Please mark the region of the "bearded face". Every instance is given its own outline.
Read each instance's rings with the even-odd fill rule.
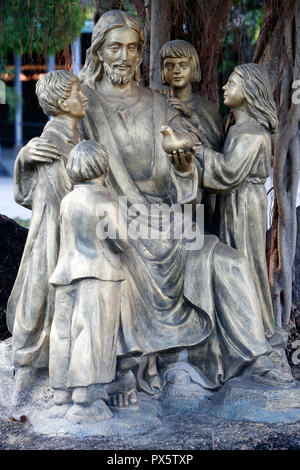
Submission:
[[[119,85],[126,84],[131,82],[140,63],[140,41],[138,33],[126,26],[114,29],[108,32],[98,54],[99,59],[103,62],[104,73],[114,85]]]
[[[136,63],[134,66],[126,61],[116,61],[111,66],[105,62],[103,63],[104,71],[106,75],[114,85],[119,85],[126,84],[131,82],[134,76],[137,67]]]

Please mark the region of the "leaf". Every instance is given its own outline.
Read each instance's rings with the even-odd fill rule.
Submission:
[[[79,36],[85,20],[85,8],[79,0],[2,0],[3,6],[1,10],[0,39],[0,57],[5,57],[8,53],[21,54],[45,54],[45,56],[53,55],[61,51],[72,42],[75,38]]]

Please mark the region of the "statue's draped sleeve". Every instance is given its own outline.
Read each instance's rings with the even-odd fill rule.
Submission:
[[[31,165],[24,163],[24,157],[29,148],[26,146],[21,149],[16,159],[14,170],[14,196],[17,203],[29,209],[32,209],[32,205],[33,199],[36,183],[36,178],[37,172],[33,165]],[[32,143],[39,140],[41,138],[35,138],[31,140],[31,144]]]
[[[197,195],[198,187],[198,172],[194,161],[190,169],[184,172],[176,170],[176,169],[172,164],[171,171],[171,176],[172,182],[176,191],[176,203],[181,204],[186,204],[192,202],[196,199]],[[178,130],[186,130],[183,122],[179,114],[170,108],[166,110],[168,115],[167,119],[167,123],[175,129]]]
[[[245,179],[251,176],[251,170],[254,164],[256,158],[262,146],[264,146],[264,138],[260,135],[255,135],[251,133],[247,133],[241,134],[233,133],[227,140],[224,149],[224,153],[219,153],[207,148],[203,147],[198,152],[198,156],[203,162],[202,186],[207,189],[213,192],[218,192],[231,191],[237,188],[244,183]]]
[[[59,208],[61,200],[72,187],[65,166],[65,156],[52,163],[30,164],[24,162],[24,158],[29,146],[25,146],[17,157],[15,168],[15,198],[18,203],[32,210],[31,221],[26,243],[17,277],[7,305],[7,323],[9,331],[13,333],[13,361],[18,366],[46,367],[48,363],[49,336],[54,307],[54,288],[48,285],[48,280],[54,269],[57,260]],[[61,125],[53,119],[46,126],[41,137],[34,140],[42,139],[54,143],[60,153],[67,156],[76,142],[69,141]]]
[[[220,241],[235,248],[245,255],[248,261],[255,286],[255,292],[260,304],[260,309],[266,336],[271,337],[275,331],[275,319],[273,311],[271,294],[267,272],[266,258],[265,254],[268,202],[265,184],[266,179],[270,173],[271,151],[271,138],[269,133],[255,122],[247,121],[237,124],[231,128],[224,147],[224,153],[219,154],[209,149],[203,149],[203,187],[219,193],[218,199],[219,207],[218,234]]]

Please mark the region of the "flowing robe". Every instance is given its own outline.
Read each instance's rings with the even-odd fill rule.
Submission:
[[[18,155],[15,165],[15,198],[18,203],[32,210],[32,216],[28,236],[17,277],[7,307],[7,321],[8,327],[13,336],[13,361],[18,366],[48,367],[49,354],[49,340],[51,324],[54,310],[54,287],[48,285],[49,278],[55,268],[58,252],[58,235],[59,209],[61,200],[71,189],[71,184],[65,166],[65,156],[56,162],[31,165],[23,165],[21,156],[27,150],[25,146]],[[63,155],[67,155],[78,141],[79,136],[69,135],[65,127],[54,119],[46,124],[41,137],[56,145]]]
[[[191,117],[182,116],[182,120],[187,130],[191,130],[195,134],[199,141],[204,143],[204,145],[218,152],[222,150],[224,142],[223,124],[216,105],[205,98],[195,93],[194,92],[189,100],[184,100],[184,103],[191,109],[193,113]],[[210,192],[206,191],[203,187],[199,186],[198,191],[198,201],[204,205],[205,215],[205,228],[208,233],[215,233],[215,221],[216,195]],[[198,161],[195,162],[198,168]]]
[[[191,99],[184,101],[185,104],[193,111],[193,115],[189,118],[185,117],[184,120],[192,124],[198,133],[199,139],[203,140],[205,145],[217,151],[221,151],[224,142],[223,127],[222,120],[218,112],[218,108],[215,104],[195,93],[193,93]]]
[[[214,388],[238,373],[240,369],[256,357],[269,351],[264,335],[259,308],[247,261],[244,257],[231,248],[219,243],[216,236],[207,236],[202,249],[187,252],[183,240],[153,240],[145,239],[131,240],[130,247],[122,258],[127,280],[122,283],[121,312],[121,338],[118,352],[120,356],[135,352],[147,354],[179,348],[197,346],[198,368],[206,387]],[[89,98],[87,116],[82,122],[82,138],[96,140],[105,146],[109,156],[110,172],[107,185],[113,198],[117,200],[119,196],[127,197],[129,205],[138,203],[148,207],[150,203],[183,203],[193,201],[198,189],[197,172],[193,171],[183,174],[175,171],[161,147],[160,127],[171,122],[173,127],[182,128],[181,120],[160,95],[142,87],[137,87],[135,97],[123,103],[115,102],[112,97],[106,98],[90,88],[83,85],[84,94]]]
[[[119,326],[121,283],[124,279],[124,271],[120,262],[120,252],[128,247],[124,240],[108,240],[98,236],[101,217],[100,205],[105,210],[118,231],[117,205],[111,199],[106,188],[96,183],[86,182],[81,184],[76,184],[73,190],[62,201],[60,211],[60,244],[58,262],[49,282],[56,286],[55,310],[50,337],[49,375],[51,387],[61,389],[86,386],[99,383],[109,383],[115,379],[116,360]]]
[[[267,214],[267,196],[265,186],[266,178],[270,175],[271,155],[271,141],[270,134],[254,120],[251,119],[231,127],[227,136],[222,154],[215,152],[210,149],[203,149],[203,161],[204,165],[202,186],[207,189],[218,193],[219,211],[219,236],[221,241],[242,252],[248,259],[251,271],[260,305],[266,336],[270,337],[274,334],[275,322],[268,278],[265,252],[266,242]]]

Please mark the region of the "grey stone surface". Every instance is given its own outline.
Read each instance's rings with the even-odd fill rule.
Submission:
[[[297,383],[295,387],[284,389],[268,387],[268,386],[239,378],[235,378],[228,382],[214,397],[211,402],[211,408],[210,412],[215,415],[228,419],[269,423],[293,423],[300,422],[300,383]]]
[[[6,415],[6,409],[9,409],[11,405],[11,401],[14,388],[14,372],[13,365],[11,361],[12,345],[12,341],[10,337],[7,341],[0,341],[0,374],[1,378],[0,387],[0,415]]]
[[[22,388],[21,399],[15,400],[16,388],[13,365],[11,361],[11,338],[0,343],[0,374],[1,378],[0,389],[0,417],[9,417],[19,421],[21,416],[26,416],[34,431],[39,434],[58,435],[66,435],[81,438],[95,436],[133,435],[154,430],[162,424],[159,417],[162,413],[159,402],[144,394],[140,394],[139,405],[125,409],[114,409],[111,419],[104,420],[98,416],[78,415],[71,410],[72,405],[56,406],[52,400],[53,392],[49,385],[49,379],[47,370],[42,370],[32,377],[32,382],[28,382],[27,387]]]
[[[203,443],[197,447],[196,443],[200,431],[208,434],[208,428],[214,436],[215,423],[219,423],[220,428],[227,429],[230,422],[235,421],[235,427],[242,426],[249,430],[255,423],[260,430],[262,425],[292,425],[300,437],[300,383],[295,388],[283,389],[275,389],[258,383],[240,379],[234,379],[227,383],[220,391],[212,393],[203,392],[200,386],[194,383],[185,383],[181,385],[169,384],[159,397],[152,398],[143,393],[139,393],[139,406],[123,409],[113,409],[112,418],[105,421],[92,417],[69,416],[70,405],[58,407],[51,401],[52,391],[49,387],[47,371],[42,371],[33,381],[34,385],[30,393],[26,392],[24,401],[16,406],[12,406],[15,386],[11,358],[11,338],[0,343],[0,373],[2,378],[0,386],[0,429],[7,428],[6,434],[12,432],[11,439],[8,434],[3,444],[7,448],[17,444],[13,436],[24,430],[28,440],[44,446],[46,442],[43,437],[45,435],[58,445],[59,440],[64,443],[75,440],[81,448],[90,448],[92,438],[105,450],[108,442],[111,448],[156,448],[154,444],[158,445],[160,435],[164,436],[160,448],[169,448],[166,438],[169,428],[171,442],[177,446],[180,433],[179,424],[181,429],[182,445],[195,442],[190,448],[210,448],[212,441]],[[22,424],[21,416],[26,416],[26,422]],[[233,445],[229,438],[228,444]],[[122,441],[122,446],[118,447]]]
[[[298,233],[296,245],[296,250],[294,264],[294,296],[294,302],[298,304],[300,303],[300,235],[299,237],[300,229],[300,206],[298,206],[297,209],[297,233]]]
[[[191,391],[187,388],[177,386],[171,388],[168,386],[163,397],[163,401],[169,410],[180,409],[184,412],[193,413],[200,413],[203,418],[207,418],[208,422],[213,417],[218,417],[227,420],[231,420],[273,424],[274,423],[300,423],[300,382],[293,388],[284,389],[274,388],[245,379],[239,378],[231,380],[223,386],[221,390],[210,395],[199,399],[199,394],[201,397],[201,391],[196,391],[196,384],[191,384]]]
[[[5,450],[102,450],[110,451],[121,450],[140,450],[147,449],[155,453],[159,450],[250,450],[300,450],[300,424],[268,424],[227,420],[217,417],[212,417],[208,419],[198,414],[187,412],[183,414],[170,414],[164,421],[164,426],[159,427],[151,432],[145,432],[132,436],[128,435],[80,439],[68,436],[58,435],[49,436],[35,433],[30,422],[22,423],[9,420],[8,417],[0,419],[0,430],[1,436],[0,449]]]
[[[124,410],[119,409],[113,410],[113,414],[112,418],[105,421],[99,420],[96,418],[90,419],[84,416],[81,420],[79,416],[68,416],[60,417],[61,410],[56,410],[63,407],[54,407],[46,412],[42,410],[34,410],[28,409],[29,418],[35,432],[41,434],[66,436],[82,438],[99,437],[106,437],[127,436],[129,439],[138,434],[149,433],[160,427],[162,423],[158,416],[160,409],[159,404],[150,398],[142,394],[139,401],[139,406],[135,406]]]

